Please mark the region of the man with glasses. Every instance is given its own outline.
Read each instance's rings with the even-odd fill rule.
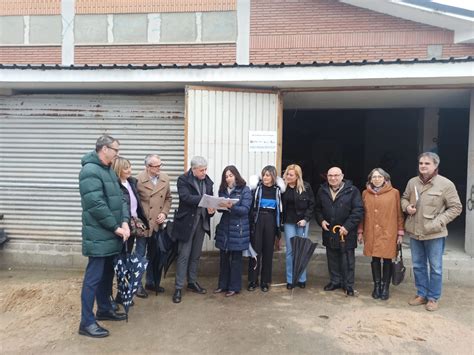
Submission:
[[[161,171],[162,163],[161,158],[155,154],[150,154],[145,157],[145,169],[137,176],[137,189],[142,206],[149,225],[148,237],[151,237],[154,232],[158,230],[165,221],[169,213],[171,207],[172,199],[170,187],[170,180],[167,174]],[[141,285],[136,292],[138,297],[146,298],[148,295],[145,289],[161,292],[164,292],[164,288],[159,285],[161,279],[161,275],[157,275],[158,284],[155,285],[152,265],[150,262],[147,267],[145,288]],[[150,248],[149,238],[137,238],[136,250],[137,254],[144,256],[147,244]]]
[[[342,288],[348,296],[354,296],[354,284],[355,256],[354,251],[357,246],[357,228],[359,223],[363,217],[364,211],[363,204],[359,190],[349,180],[345,180],[342,171],[339,167],[332,167],[327,174],[327,182],[321,185],[316,197],[316,219],[323,229],[323,244],[326,248],[330,278],[330,282],[324,287],[324,291],[331,291]]]
[[[123,195],[118,182],[117,176],[111,167],[119,152],[119,141],[108,135],[97,138],[95,151],[87,153],[81,160],[82,168],[79,175],[79,186],[82,209],[82,249],[83,255],[88,257],[88,263],[85,271],[81,295],[81,320],[78,334],[96,338],[109,336],[109,331],[97,324],[97,320],[108,320],[117,321],[126,319],[126,315],[113,311],[110,299],[114,273],[113,268],[113,258],[122,251],[122,243],[131,235],[128,225],[129,217],[128,207],[123,199]],[[93,311],[94,301],[97,301],[97,311],[95,317]]]

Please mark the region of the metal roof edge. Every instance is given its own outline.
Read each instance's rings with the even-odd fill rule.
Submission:
[[[340,66],[388,65],[403,64],[455,63],[468,62],[474,62],[474,56],[467,56],[465,57],[459,57],[423,59],[413,58],[415,59],[371,60],[354,61],[348,60],[341,62],[333,62],[335,61],[321,62],[314,61],[312,62],[282,63],[240,64],[235,63],[231,64],[224,64],[220,63],[214,64],[190,64],[192,63],[182,65],[176,64],[95,64],[71,65],[65,66],[57,64],[0,64],[0,70],[5,69],[30,70],[146,70],[169,69],[207,69],[230,68],[274,68],[297,67],[317,67]]]

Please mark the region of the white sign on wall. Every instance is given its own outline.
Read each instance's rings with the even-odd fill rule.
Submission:
[[[277,152],[277,131],[249,131],[249,152]]]

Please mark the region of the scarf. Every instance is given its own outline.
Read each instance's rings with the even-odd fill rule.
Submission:
[[[432,174],[426,177],[424,177],[420,174],[419,173],[419,177],[423,185],[425,185],[429,183],[434,177],[438,175],[438,167]]]

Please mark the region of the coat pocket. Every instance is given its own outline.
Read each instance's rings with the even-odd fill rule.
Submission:
[[[442,231],[443,227],[440,221],[437,217],[437,215],[424,213],[423,216],[425,220],[423,228],[424,231],[426,235],[437,233]]]

